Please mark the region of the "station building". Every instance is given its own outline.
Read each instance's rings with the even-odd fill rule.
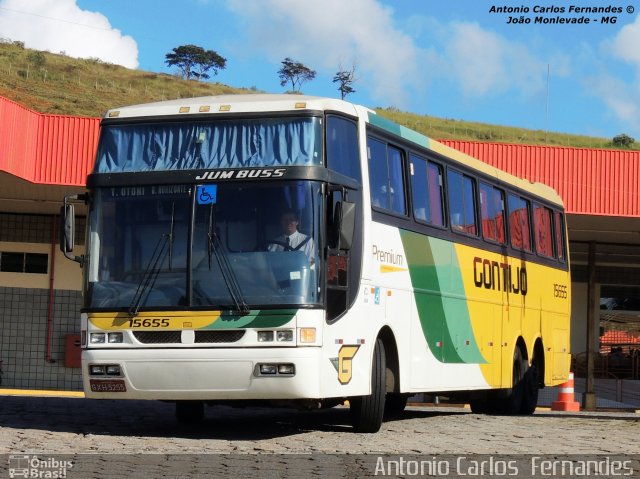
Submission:
[[[81,271],[78,264],[65,259],[58,249],[58,213],[64,195],[84,192],[85,179],[92,167],[97,143],[100,119],[36,113],[0,96],[0,359],[3,363],[2,388],[72,390],[81,390],[77,342],[81,301]],[[587,352],[590,344],[593,355],[592,375],[622,380],[640,380],[640,151],[633,151],[537,146],[461,141],[442,141],[450,146],[517,176],[553,187],[564,200],[569,234],[569,248],[572,271],[572,331],[571,346],[577,375],[586,374]],[[78,254],[82,254],[84,227],[78,223]],[[612,361],[614,352],[625,361]],[[640,404],[640,390],[632,400]]]

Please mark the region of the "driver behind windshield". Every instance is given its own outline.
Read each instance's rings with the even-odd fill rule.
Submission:
[[[292,209],[284,211],[281,217],[281,225],[283,234],[275,239],[275,242],[269,245],[269,251],[303,251],[306,255],[311,265],[315,263],[315,247],[313,238],[298,231],[299,219],[298,213]]]

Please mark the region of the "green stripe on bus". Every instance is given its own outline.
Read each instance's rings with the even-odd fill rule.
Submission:
[[[295,309],[286,309],[284,310],[252,310],[248,315],[244,316],[227,312],[223,312],[219,318],[205,329],[225,329],[248,328],[274,328],[282,326],[291,321],[297,312]]]
[[[369,123],[390,133],[396,135],[413,142],[416,144],[426,148],[430,148],[430,139],[427,137],[417,132],[403,126],[397,124],[392,121],[380,116],[376,114],[369,114],[368,119]]]
[[[452,243],[403,230],[399,230],[408,262],[410,276],[421,326],[429,347],[437,359],[445,363],[486,363],[479,349],[473,332],[462,279],[454,247]]]

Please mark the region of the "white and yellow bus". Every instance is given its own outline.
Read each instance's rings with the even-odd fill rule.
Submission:
[[[566,381],[569,368],[570,277],[562,200],[552,189],[517,178],[380,117],[374,111],[339,100],[293,95],[238,95],[168,101],[109,110],[103,120],[95,167],[87,182],[88,194],[64,199],[62,250],[84,266],[84,304],[81,315],[83,383],[87,398],[175,400],[177,419],[186,422],[202,419],[204,404],[251,402],[314,408],[335,406],[348,400],[355,431],[376,432],[386,415],[401,413],[409,396],[422,392],[465,398],[476,413],[529,414],[535,410],[539,388]],[[73,256],[73,202],[83,199],[89,207],[84,255]],[[285,242],[294,232],[298,244]]]

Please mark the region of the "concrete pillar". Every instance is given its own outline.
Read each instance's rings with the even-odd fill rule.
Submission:
[[[587,342],[586,346],[587,358],[586,384],[583,407],[586,410],[596,410],[596,397],[594,391],[594,361],[596,352],[594,346],[598,329],[595,323],[595,319],[596,305],[599,300],[596,285],[596,266],[595,262],[596,250],[596,242],[589,242],[588,255],[588,300],[587,323]]]

